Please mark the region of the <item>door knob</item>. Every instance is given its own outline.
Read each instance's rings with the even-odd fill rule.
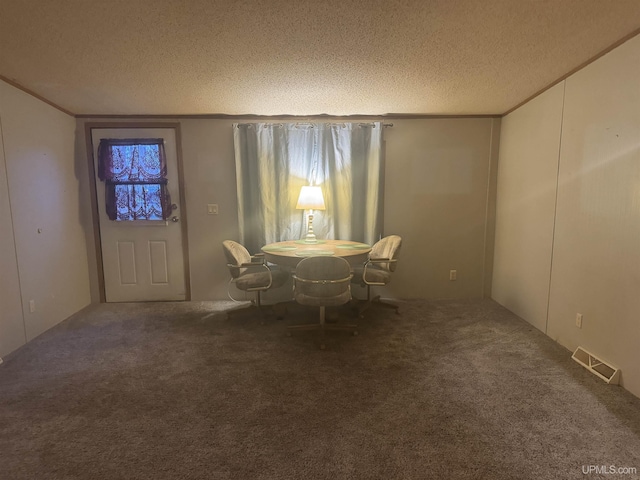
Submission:
[[[179,218],[177,216],[173,216],[172,218],[171,216],[171,221],[175,223],[179,221]]]

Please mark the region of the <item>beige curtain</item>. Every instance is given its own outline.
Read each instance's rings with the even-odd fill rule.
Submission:
[[[322,188],[327,210],[314,212],[314,230],[318,238],[352,240],[372,244],[379,239],[382,225],[381,213],[382,205],[382,122],[368,123],[273,123],[233,124],[234,136],[240,241],[254,254],[266,243],[303,238],[306,228],[305,212],[294,209],[302,185],[318,185]]]

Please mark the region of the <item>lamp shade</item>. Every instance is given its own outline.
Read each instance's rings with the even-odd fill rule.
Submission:
[[[325,204],[321,188],[318,186],[302,186],[299,197],[297,202],[296,209],[313,210],[325,210]]]

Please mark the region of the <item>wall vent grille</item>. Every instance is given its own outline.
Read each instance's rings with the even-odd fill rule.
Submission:
[[[618,384],[620,374],[620,370],[608,363],[587,351],[581,347],[577,347],[571,358],[607,383],[612,384]]]

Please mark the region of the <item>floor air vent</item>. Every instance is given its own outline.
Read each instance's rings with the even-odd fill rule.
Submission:
[[[601,359],[590,353],[581,347],[577,347],[571,358],[575,360],[575,361],[600,378],[610,384],[618,384],[620,372],[618,368],[614,367]]]

